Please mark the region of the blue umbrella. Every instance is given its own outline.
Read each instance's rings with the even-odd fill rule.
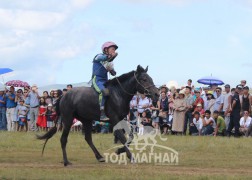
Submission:
[[[0,68],[0,75],[1,75],[14,71],[12,69],[8,68]]]
[[[223,81],[217,78],[210,76],[206,77],[204,77],[198,80],[197,82],[202,84],[209,85],[222,85],[225,83]]]

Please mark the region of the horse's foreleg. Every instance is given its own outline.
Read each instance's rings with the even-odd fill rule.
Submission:
[[[118,149],[116,153],[119,155],[120,154],[126,152],[127,156],[131,161],[132,159],[132,155],[128,147],[129,143],[128,143],[124,134],[122,130],[120,129],[116,130],[115,130],[114,134],[120,141],[124,146],[124,147]]]
[[[83,129],[85,133],[85,139],[88,144],[93,151],[97,160],[100,162],[105,162],[105,160],[101,155],[94,145],[92,139],[92,121],[90,121],[86,120],[85,124],[83,124],[83,128],[85,129]]]

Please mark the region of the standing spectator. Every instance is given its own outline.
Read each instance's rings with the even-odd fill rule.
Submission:
[[[51,90],[50,93],[50,97],[53,98],[54,96],[54,90]]]
[[[39,103],[39,112],[37,122],[37,127],[41,129],[40,130],[44,131],[44,129],[45,131],[47,127],[46,116],[45,116],[47,108],[45,100],[43,97],[41,97]]]
[[[212,91],[208,91],[207,96],[207,103],[205,107],[205,110],[210,110],[211,114],[214,112],[214,111],[215,98]]]
[[[71,90],[73,88],[72,84],[68,84],[67,87],[67,91]]]
[[[194,90],[196,98],[193,104],[194,111],[196,111],[197,105],[200,104],[201,104],[204,109],[204,102],[202,98],[201,97],[201,93],[199,88],[198,88]]]
[[[247,82],[245,81],[247,80],[241,80],[241,84],[240,84],[242,87],[243,89],[245,87]]]
[[[204,92],[203,91],[201,96],[204,102],[204,110],[207,110],[205,109],[208,104],[206,103],[208,103],[207,96],[209,89],[208,87],[205,87],[203,88]]]
[[[214,119],[216,123],[216,126],[214,132],[214,136],[225,136],[226,134],[226,126],[225,121],[222,116],[220,116],[218,111],[214,111],[213,116]]]
[[[226,128],[228,128],[230,120],[230,111],[229,113],[231,102],[231,94],[232,96],[230,89],[230,85],[228,84],[225,85],[225,90],[226,94],[224,95],[223,108],[224,116],[225,120]]]
[[[53,108],[55,106],[57,101],[59,97],[58,90],[55,90],[53,94],[52,100],[53,102]]]
[[[63,97],[67,92],[68,90],[65,88],[63,90]]]
[[[191,135],[196,136],[201,135],[201,133],[203,126],[203,121],[201,117],[200,118],[200,113],[196,111],[194,114],[194,118],[192,122],[190,124],[190,129]]]
[[[13,131],[15,130],[14,123],[16,119],[14,118],[16,117],[15,112],[16,105],[15,100],[15,90],[13,86],[11,86],[9,91],[6,94],[6,106],[7,110],[6,113],[7,123],[7,127],[8,131]]]
[[[194,111],[193,107],[193,103],[194,103],[193,97],[191,93],[191,87],[187,86],[186,85],[185,93],[186,109],[187,107],[185,115],[184,128],[184,133],[182,134],[186,135],[187,127],[189,123],[190,126],[191,122],[192,124],[193,118],[192,112]],[[191,134],[190,132],[189,130],[189,134]]]
[[[230,112],[231,112],[230,117],[230,121],[227,133],[228,136],[230,137],[232,129],[233,129],[234,126],[235,128],[235,137],[239,137],[239,131],[240,123],[239,125],[240,115],[241,107],[239,95],[241,93],[242,87],[241,85],[237,85],[236,88],[235,93],[232,98]]]
[[[248,111],[244,111],[244,115],[240,120],[240,126],[239,130],[242,135],[245,135],[248,131],[248,129],[251,123],[252,118],[249,116],[249,112]]]
[[[142,114],[145,110],[146,109],[150,107],[150,101],[148,97],[147,98],[145,94],[141,94],[139,99],[138,106],[138,110],[137,108],[140,117],[142,117]]]
[[[37,124],[36,126],[37,122],[39,109],[39,98],[41,97],[39,97],[37,85],[34,84],[31,88],[31,91],[28,96],[30,100],[30,124],[29,126],[30,130],[34,131],[38,131]]]
[[[18,102],[20,103],[18,107],[17,106],[18,110],[17,108],[18,120],[18,124],[17,131],[23,131],[26,121],[27,111],[28,113],[28,109],[25,105],[24,107],[24,101],[23,99]]]
[[[134,134],[136,131],[137,133],[137,111],[138,97],[136,93],[132,98],[132,100],[130,102],[130,110],[128,116],[128,120],[130,123],[133,129]]]
[[[214,107],[214,111],[222,112],[224,100],[222,93],[222,89],[219,87],[217,87],[216,90],[216,97]]]
[[[241,112],[242,113],[246,111],[250,114],[251,112],[251,106],[250,101],[251,97],[249,93],[249,88],[250,87],[246,86],[243,88],[242,103],[241,109],[242,107]]]
[[[188,80],[186,85],[181,87],[181,91],[182,90],[187,87],[190,87],[192,91],[194,89],[194,85],[192,83],[192,79],[188,79]]]
[[[0,90],[0,130],[6,130],[6,98],[4,93],[5,89],[3,88],[1,89]]]
[[[159,129],[159,119],[158,115],[160,110],[160,100],[158,100],[157,103],[156,107],[152,106],[151,108],[152,112],[152,124],[155,129]]]
[[[47,106],[46,117],[47,127],[49,131],[54,125],[54,121],[56,120],[56,114],[55,110],[52,106],[52,104],[50,104]]]
[[[163,92],[165,92],[166,95],[168,92],[168,87],[167,89],[166,85],[162,85],[159,89],[160,89],[160,94]]]
[[[16,115],[14,123],[15,129],[17,129],[18,132],[19,123],[19,119],[18,110],[20,105],[20,101],[24,101],[23,89],[22,91],[22,89],[18,89],[16,93],[15,100],[16,105],[17,105],[15,109],[15,115]]]
[[[174,101],[174,113],[172,127],[172,131],[176,133],[181,133],[181,135],[184,131],[184,124],[186,109],[185,93],[182,89],[179,93],[179,98]]]
[[[161,94],[160,105],[159,117],[161,125],[162,125],[163,130],[163,134],[167,134],[168,130],[168,109],[169,103],[168,98],[165,93],[166,92],[162,92]]]
[[[24,91],[24,106],[26,106],[28,110],[26,118],[25,127],[26,127],[26,131],[28,131],[28,122],[30,122],[30,98],[28,97],[29,93],[29,89],[27,88],[25,88]]]
[[[46,105],[52,104],[52,98],[53,97],[49,96],[48,91],[44,91],[43,94],[44,100],[45,98]]]

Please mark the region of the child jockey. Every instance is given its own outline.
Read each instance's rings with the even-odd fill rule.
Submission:
[[[107,73],[110,72],[111,75],[115,76],[117,74],[116,73],[113,67],[113,62],[112,62],[116,57],[118,55],[116,51],[118,47],[114,42],[105,42],[102,46],[102,53],[95,56],[93,62],[93,67],[92,80],[93,86],[95,89],[100,95],[99,97],[101,114],[101,120],[108,120],[104,112],[104,105],[105,101],[104,97],[109,96],[109,90],[105,87],[105,83],[108,81],[108,77]]]

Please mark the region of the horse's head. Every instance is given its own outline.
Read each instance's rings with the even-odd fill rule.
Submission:
[[[159,92],[157,88],[155,86],[151,77],[147,74],[148,68],[148,67],[145,69],[139,65],[138,66],[135,75],[135,76],[137,83],[137,91],[140,93],[145,94],[152,99],[154,106],[158,100],[159,96]]]

